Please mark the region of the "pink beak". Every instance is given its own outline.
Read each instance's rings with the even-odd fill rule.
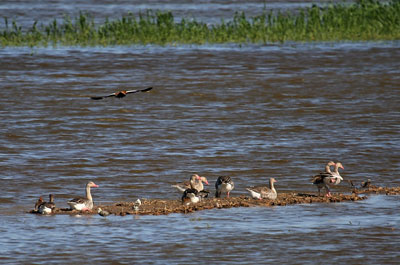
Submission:
[[[96,187],[96,188],[100,186],[95,184],[95,185],[91,187]]]
[[[208,185],[209,185],[208,181],[205,181],[205,184]]]

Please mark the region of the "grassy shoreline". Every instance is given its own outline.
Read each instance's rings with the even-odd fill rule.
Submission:
[[[93,17],[89,14],[83,13],[73,19],[65,17],[61,23],[55,20],[47,25],[40,25],[35,21],[30,28],[23,28],[14,21],[10,22],[6,17],[0,25],[0,47],[15,46],[91,46],[110,46],[114,45],[153,44],[163,45],[178,44],[190,44],[253,43],[262,44],[291,41],[307,42],[314,41],[356,41],[379,40],[400,40],[400,0],[393,0],[386,3],[370,0],[363,0],[350,4],[342,3],[319,7],[315,5],[311,7],[299,9],[294,13],[279,11],[273,11],[249,18],[243,13],[236,13],[231,20],[211,25],[193,20],[183,19],[176,21],[172,13],[148,10],[145,14],[134,15],[130,14],[119,19],[111,20],[106,20],[103,24],[95,25]]]

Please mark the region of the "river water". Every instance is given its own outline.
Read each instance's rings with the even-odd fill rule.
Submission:
[[[101,187],[92,190],[95,203],[106,204],[118,201],[132,201],[138,198],[180,198],[170,185],[186,179],[193,173],[206,176],[211,184],[210,191],[218,175],[231,175],[236,187],[231,196],[246,194],[245,187],[265,183],[269,177],[275,177],[278,192],[298,191],[316,192],[309,179],[312,175],[321,171],[328,160],[342,161],[342,176],[358,183],[370,178],[375,185],[399,186],[400,154],[400,88],[400,42],[334,43],[294,43],[265,45],[139,46],[99,48],[95,47],[1,48],[0,53],[1,124],[0,145],[0,183],[2,187],[0,198],[0,263],[114,263],[192,264],[197,263],[245,264],[274,262],[298,264],[333,263],[362,264],[396,264],[400,254],[400,200],[398,196],[373,196],[362,202],[265,208],[216,209],[187,215],[177,214],[166,216],[112,216],[105,218],[98,216],[39,216],[28,214],[38,197],[54,193],[57,207],[67,207],[66,201],[78,195],[83,195],[86,182],[90,179]],[[122,99],[90,100],[90,96],[105,95],[122,88],[136,89],[154,86],[152,92],[132,94]],[[348,184],[344,181],[333,192],[350,192]],[[190,3],[201,10],[206,3]],[[38,11],[23,19],[33,21]],[[275,2],[283,5],[302,4],[293,2]],[[65,2],[65,9],[72,8]]]

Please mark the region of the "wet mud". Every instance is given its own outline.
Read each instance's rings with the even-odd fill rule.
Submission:
[[[135,209],[135,202],[117,202],[111,205],[96,205],[91,212],[86,212],[74,211],[67,208],[56,208],[53,214],[84,214],[88,215],[93,214],[97,214],[97,209],[99,208],[112,214],[121,216],[130,215],[166,215],[174,213],[190,213],[198,211],[219,208],[217,209],[237,207],[265,207],[282,206],[298,204],[325,203],[336,203],[363,200],[367,198],[366,194],[375,194],[400,195],[400,187],[379,187],[371,185],[365,188],[354,188],[351,194],[342,194],[340,193],[334,194],[330,197],[323,196],[319,196],[313,193],[281,193],[276,200],[270,200],[266,199],[258,200],[244,195],[236,197],[224,198],[206,198],[195,204],[183,204],[180,200],[162,199],[143,199],[140,207]],[[30,213],[37,213],[33,209]]]

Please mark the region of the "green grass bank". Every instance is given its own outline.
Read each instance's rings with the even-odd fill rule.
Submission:
[[[0,24],[0,46],[61,46],[106,46],[113,45],[152,44],[163,45],[186,44],[256,43],[261,44],[291,41],[307,42],[314,41],[356,41],[379,40],[400,40],[400,0],[394,0],[386,2],[364,0],[353,3],[336,3],[318,7],[317,5],[289,12],[282,10],[275,10],[263,13],[257,16],[248,18],[244,13],[236,13],[232,19],[228,21],[222,20],[218,23],[211,25],[191,19],[176,20],[171,12],[148,11],[137,16],[130,14],[119,19],[111,20],[106,19],[102,24],[95,24],[92,15],[81,12],[76,18],[65,17],[61,20],[54,19],[52,23],[44,25],[36,21],[28,28],[23,28],[15,21],[10,21],[5,17]]]

